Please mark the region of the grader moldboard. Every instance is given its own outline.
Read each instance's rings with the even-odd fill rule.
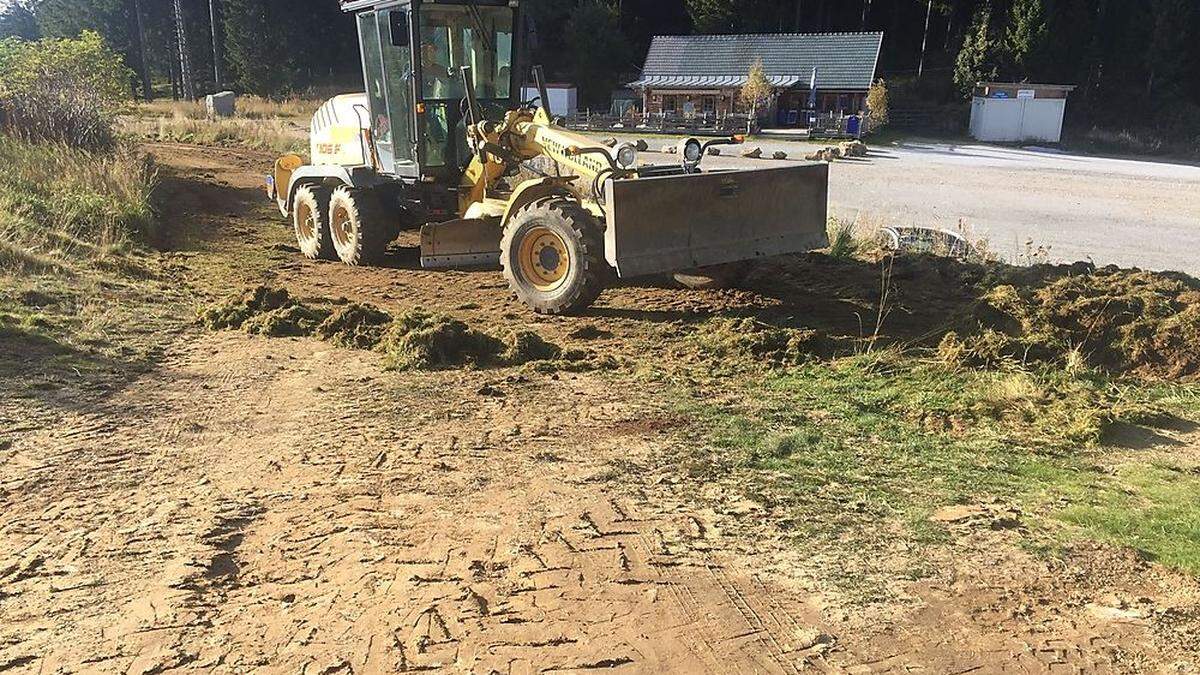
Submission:
[[[755,258],[802,251],[826,245],[828,169],[824,163],[750,171],[701,171],[700,164],[709,146],[740,142],[740,137],[680,141],[675,165],[642,165],[635,146],[626,142],[610,147],[555,125],[541,68],[533,68],[538,97],[522,103],[518,61],[523,35],[519,0],[342,0],[344,10],[356,13],[367,92],[336,97],[323,104],[312,119],[310,164],[293,154],[278,159],[266,189],[285,216],[291,216],[299,246],[307,257],[361,265],[380,261],[388,244],[404,230],[420,229],[422,268],[501,267],[514,294],[538,313],[574,313],[587,308],[614,279],[673,272],[682,283],[705,284]]]

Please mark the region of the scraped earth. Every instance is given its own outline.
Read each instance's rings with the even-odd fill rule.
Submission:
[[[1194,579],[1105,546],[1082,546],[1053,561],[1021,551],[1014,516],[991,504],[941,514],[957,540],[939,555],[940,569],[917,583],[898,583],[898,599],[866,610],[838,596],[824,581],[828,561],[785,537],[759,508],[731,508],[741,500],[730,486],[715,486],[703,500],[660,457],[674,445],[700,442],[660,397],[606,371],[574,374],[511,369],[386,373],[378,355],[305,339],[267,339],[238,333],[191,330],[171,340],[156,368],[125,385],[84,401],[70,392],[0,400],[0,671],[153,673],[176,670],[332,673],[440,670],[492,673],[620,671],[635,672],[1196,672],[1200,591]],[[587,346],[630,361],[674,334],[676,318],[699,312],[778,308],[782,300],[761,292],[682,292],[645,284],[613,290],[587,319],[535,319],[511,303],[499,274],[420,272],[412,251],[398,250],[384,269],[358,269],[305,262],[285,250],[266,278],[302,296],[348,297],[396,310],[424,304],[487,327],[528,327],[567,343],[584,322],[595,327]],[[197,234],[164,244],[179,253],[182,278],[206,293],[188,256],[228,257],[233,279],[238,251],[287,247],[288,233],[255,193],[265,156],[165,144],[153,149],[171,173],[166,221]]]

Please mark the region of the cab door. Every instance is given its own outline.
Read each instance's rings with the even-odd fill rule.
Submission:
[[[413,178],[419,175],[413,141],[415,116],[410,27],[407,12],[404,8],[362,12],[357,16],[365,82],[370,108],[370,123],[381,172]]]

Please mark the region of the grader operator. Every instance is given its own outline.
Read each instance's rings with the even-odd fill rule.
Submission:
[[[521,28],[519,0],[342,0],[343,9],[356,13],[367,92],[335,97],[321,106],[312,120],[309,163],[294,154],[278,159],[267,189],[285,216],[290,216],[300,248],[307,257],[361,265],[380,261],[388,244],[403,230],[420,229],[421,265],[426,268],[500,267],[515,296],[539,313],[576,313],[588,307],[614,278],[698,270],[825,246],[828,170],[825,164],[743,171],[700,171],[707,147],[740,139],[681,140],[674,165],[640,163],[636,146],[623,142],[612,148],[555,125],[540,68],[533,69],[539,95],[531,101],[521,102]]]

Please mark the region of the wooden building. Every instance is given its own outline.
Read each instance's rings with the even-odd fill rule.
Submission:
[[[771,102],[759,116],[764,127],[804,126],[809,112],[851,114],[864,110],[866,94],[875,76],[883,32],[860,33],[658,36],[653,39],[641,77],[629,85],[642,94],[643,111],[654,114],[665,113],[683,116],[717,115],[749,112],[740,100],[739,93],[754,63],[761,58],[765,74],[775,89]],[[814,81],[817,94],[815,109],[810,109],[810,88]]]

